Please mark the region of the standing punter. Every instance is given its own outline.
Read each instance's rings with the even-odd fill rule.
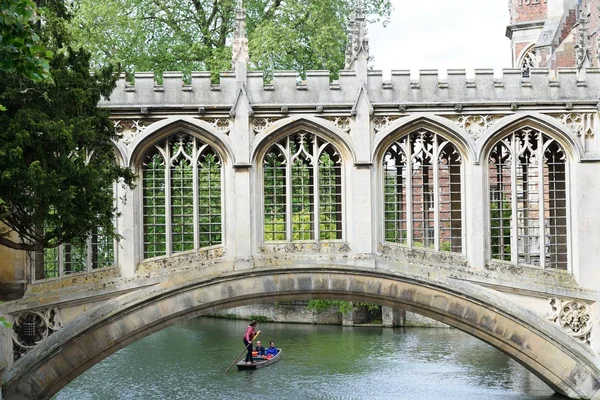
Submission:
[[[247,354],[245,359],[246,363],[253,363],[252,354],[252,342],[257,335],[261,332],[256,330],[257,321],[253,320],[246,329],[243,339],[245,345],[247,349]]]

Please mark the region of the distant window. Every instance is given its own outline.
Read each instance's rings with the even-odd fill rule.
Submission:
[[[531,47],[523,56],[521,60],[521,66],[520,66],[523,79],[524,78],[530,78],[530,72],[531,68],[535,67],[536,57],[536,52],[535,47]]]
[[[76,245],[68,243],[59,246],[55,248],[50,248],[44,249],[43,256],[44,267],[43,272],[43,279],[69,275],[74,273],[85,272],[101,268],[111,267],[115,265],[114,254],[114,240],[104,235],[101,228],[95,228],[85,243]]]

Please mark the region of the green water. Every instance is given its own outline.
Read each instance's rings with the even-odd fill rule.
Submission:
[[[262,330],[260,338],[264,344],[273,339],[284,351],[280,361],[268,367],[253,371],[238,371],[234,366],[226,376],[224,372],[243,348],[242,337],[247,322],[205,318],[198,318],[158,332],[119,351],[81,375],[56,395],[56,399],[267,399],[453,399],[469,400],[506,399],[558,399],[548,387],[521,366],[493,348],[459,331],[452,329],[398,328],[394,329],[264,323],[257,327]]]

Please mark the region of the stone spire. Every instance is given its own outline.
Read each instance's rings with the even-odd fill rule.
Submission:
[[[587,25],[590,14],[589,8],[589,4],[581,8],[579,21],[579,26],[577,30],[577,43],[575,47],[576,53],[576,65],[577,69],[581,70],[583,68],[591,66],[591,51],[588,34],[588,27]]]
[[[246,11],[242,4],[242,0],[238,0],[236,8],[236,18],[234,35],[232,45],[232,69],[237,70],[238,63],[243,62],[244,64],[249,61],[248,48],[248,40],[246,34],[245,21],[246,15]]]
[[[349,17],[348,26],[348,37],[346,51],[345,70],[351,70],[355,69],[355,63],[360,53],[364,53],[365,57],[369,58],[369,44],[367,36],[367,29],[364,4],[362,0],[357,0],[355,10]]]

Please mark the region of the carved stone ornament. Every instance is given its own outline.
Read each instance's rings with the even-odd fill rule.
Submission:
[[[258,117],[252,120],[252,127],[255,133],[256,134],[260,134],[262,133],[268,128],[275,123],[278,119],[274,118],[270,118]]]
[[[493,116],[489,115],[461,115],[454,121],[458,126],[466,131],[476,142],[480,137],[494,122]]]
[[[232,45],[232,66],[235,71],[235,63],[239,61],[247,62],[249,61],[248,40],[246,34],[245,20],[246,18],[246,11],[241,0],[238,0],[235,11],[236,15],[235,27]]]
[[[16,317],[13,322],[13,350],[14,360],[18,359],[29,350],[61,328],[63,324],[63,320],[58,308],[54,307],[41,312],[27,311],[23,312]]]
[[[349,117],[344,116],[340,116],[338,117],[326,117],[324,118],[331,122],[338,127],[338,128],[346,133],[350,133],[351,129],[351,118]]]
[[[552,309],[552,313],[547,319],[559,325],[564,332],[588,345],[590,344],[593,322],[591,316],[591,306],[584,302],[579,300],[574,300],[562,301],[556,297],[549,300]]]
[[[231,126],[231,120],[228,118],[215,118],[213,119],[205,119],[205,121],[209,123],[217,130],[224,134],[228,134],[230,132]]]
[[[373,127],[375,133],[378,133],[386,128],[394,121],[399,118],[396,116],[377,116],[372,119]]]
[[[145,122],[142,120],[117,120],[113,121],[115,129],[120,141],[127,145],[134,141],[137,136],[146,128]]]
[[[583,136],[592,137],[594,136],[593,127],[593,123],[594,113],[566,113],[556,117],[565,125],[576,135],[580,137]]]
[[[354,12],[349,17],[347,29],[347,42],[345,58],[345,70],[352,70],[360,52],[364,52],[367,57],[369,56],[369,41],[367,35],[367,25],[363,0],[357,0],[356,6]]]

